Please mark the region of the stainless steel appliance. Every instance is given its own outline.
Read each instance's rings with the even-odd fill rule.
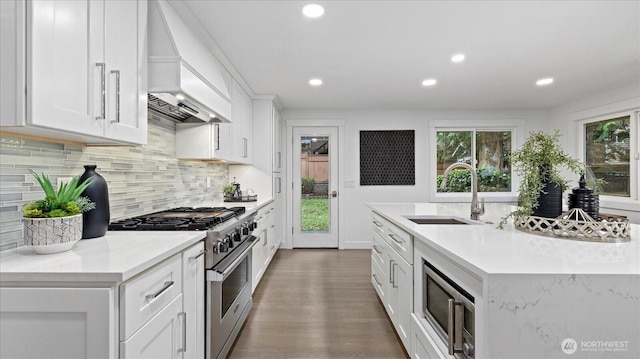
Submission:
[[[461,359],[474,359],[474,339],[475,327],[474,316],[475,312],[474,305],[474,297],[431,264],[423,259],[423,309],[426,320],[432,326],[448,348],[448,354]]]
[[[182,207],[114,222],[109,225],[109,230],[206,230],[205,247],[205,274],[206,282],[205,307],[206,325],[205,332],[206,338],[205,343],[206,359],[226,358],[252,306],[251,287],[251,250],[259,241],[252,233],[258,228],[254,213],[245,216],[245,207],[204,207],[198,208]]]

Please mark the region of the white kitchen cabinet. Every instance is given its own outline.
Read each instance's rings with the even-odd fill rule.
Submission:
[[[409,352],[411,347],[411,315],[413,311],[413,264],[405,258],[408,253],[413,253],[408,248],[412,248],[412,236],[391,223],[376,213],[372,213],[372,284],[384,306],[405,349]]]
[[[440,351],[435,343],[417,318],[415,314],[411,314],[411,334],[410,347],[411,349],[409,353],[412,359],[446,359],[447,357]]]
[[[204,255],[205,253],[203,241],[186,250],[182,255],[183,269],[183,308],[186,318],[186,345],[184,355],[184,359],[203,359],[205,356],[205,316],[202,314],[205,313],[205,272]]]
[[[213,123],[178,123],[176,126],[176,158],[181,159],[223,160],[228,161],[233,161],[232,138],[232,129],[231,124]]]
[[[236,81],[232,81],[232,116],[233,124],[226,125],[232,127],[233,136],[232,134],[233,161],[244,164],[251,164],[253,159],[253,101],[249,96],[240,86]]]
[[[282,125],[282,121],[280,113],[275,107],[273,110],[273,156],[272,160],[273,162],[273,172],[281,172],[283,165],[281,135]]]
[[[117,344],[115,293],[114,288],[12,288],[2,287],[0,293],[0,358],[108,358],[113,359],[118,358]]]
[[[11,78],[10,86],[3,87],[15,101],[15,105],[3,107],[0,121],[3,131],[96,144],[147,144],[147,89],[146,55],[147,1],[111,0],[107,1],[99,0],[67,1],[43,0],[39,1],[3,1],[2,18],[9,17],[15,19],[15,28],[4,31],[1,36],[3,49],[5,44],[13,44],[21,52],[3,52],[1,69],[2,77]]]
[[[259,242],[252,248],[252,290],[254,291],[267,269],[272,259],[279,247],[279,240],[276,235],[276,218],[275,203],[271,202],[258,210],[256,217],[256,221],[258,224],[257,234],[253,233],[259,237]]]
[[[120,359],[149,359],[164,358],[179,359],[184,358],[184,349],[186,345],[184,313],[182,310],[182,295],[179,295],[165,307],[155,316],[126,341],[120,343]]]

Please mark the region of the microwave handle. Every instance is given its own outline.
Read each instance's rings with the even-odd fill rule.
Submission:
[[[453,299],[448,299],[448,323],[447,334],[448,344],[448,354],[453,355],[456,353],[460,353],[463,351],[462,348],[456,348],[455,345],[463,342],[463,317],[464,313],[463,308],[463,302],[457,302]]]

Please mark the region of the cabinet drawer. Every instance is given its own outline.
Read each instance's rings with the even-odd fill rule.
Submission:
[[[384,223],[386,230],[386,236],[384,237],[387,243],[402,257],[410,264],[414,263],[413,262],[412,241],[412,236],[408,233],[398,227],[390,222],[386,221]]]
[[[373,234],[372,245],[372,261],[377,261],[378,265],[384,268],[384,257],[383,253],[385,246],[383,239],[378,235],[377,234]]]
[[[384,286],[385,280],[385,276],[384,272],[377,262],[372,256],[371,270],[372,276],[371,281],[380,299],[384,303],[385,301],[385,291]]]
[[[384,223],[386,222],[381,216],[374,212],[372,214],[372,227],[375,233],[378,233],[380,236],[384,238],[386,234],[385,233],[385,227]]]
[[[180,255],[177,255],[150,269],[139,276],[121,285],[120,301],[121,305],[120,316],[121,329],[119,338],[123,341],[127,339],[182,292],[182,263]]]

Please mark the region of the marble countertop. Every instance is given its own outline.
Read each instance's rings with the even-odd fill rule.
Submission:
[[[481,216],[481,221],[489,221],[493,224],[467,225],[418,225],[408,220],[405,216],[416,215],[453,215],[465,219],[469,219],[469,203],[369,203],[368,207],[415,236],[419,240],[443,253],[459,264],[479,274],[583,274],[640,275],[640,226],[631,224],[631,241],[622,243],[595,243],[540,236],[526,233],[515,229],[511,222],[502,230],[496,228],[502,216],[512,211],[515,207],[502,204],[486,204],[486,213]]]

